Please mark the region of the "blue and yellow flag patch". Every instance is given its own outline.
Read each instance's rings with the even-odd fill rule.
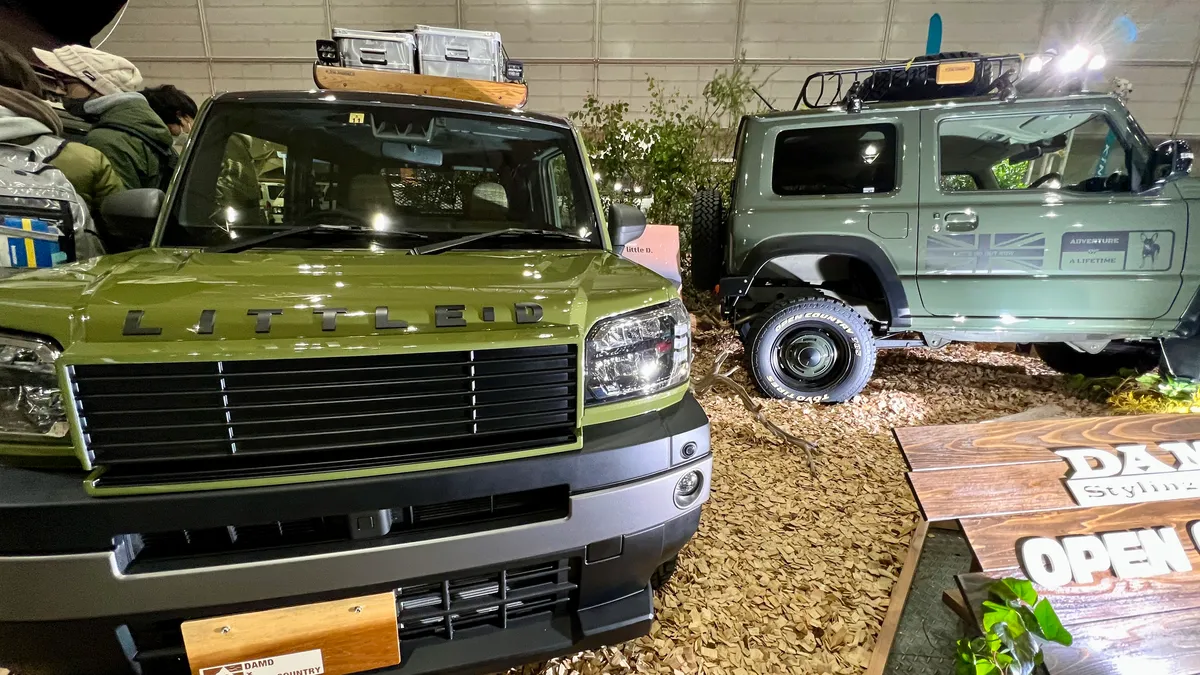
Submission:
[[[60,250],[59,239],[62,235],[60,229],[42,219],[28,217],[4,216],[0,228],[0,267],[19,268],[42,268],[51,267],[64,258]]]

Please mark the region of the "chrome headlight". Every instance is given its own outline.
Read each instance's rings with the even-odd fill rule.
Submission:
[[[35,340],[0,335],[0,436],[21,436],[47,438],[64,438],[68,432],[68,425],[63,407],[61,393],[55,371],[55,362],[59,355],[59,351],[48,343]]]
[[[675,300],[664,304],[598,321],[590,332],[586,342],[585,377],[587,395],[590,403],[607,402],[648,395],[674,387],[687,381],[690,368],[690,316],[681,301]]]

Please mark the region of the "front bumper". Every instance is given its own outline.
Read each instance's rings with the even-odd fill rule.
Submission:
[[[451,470],[299,486],[113,499],[77,499],[57,475],[0,467],[0,664],[23,674],[68,673],[188,673],[178,626],[184,620],[381,592],[553,561],[571,587],[569,600],[548,611],[516,621],[402,641],[403,664],[395,674],[483,671],[631,638],[646,632],[653,617],[648,580],[655,569],[678,552],[696,530],[711,475],[707,419],[692,397],[658,413],[587,428],[581,452]],[[247,517],[280,520],[317,514],[358,513],[392,506],[401,498],[411,505],[563,487],[567,515],[524,523],[500,523],[267,551],[236,552],[139,564],[123,542],[122,535],[250,522]],[[704,475],[700,496],[683,509],[674,504],[674,489],[680,477],[693,470]]]

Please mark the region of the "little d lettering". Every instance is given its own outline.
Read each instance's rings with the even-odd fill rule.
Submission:
[[[435,328],[463,327],[474,321],[468,319],[467,307],[463,305],[436,305],[433,311]],[[144,324],[145,310],[128,310],[121,333],[126,336],[161,336],[164,328]],[[513,304],[513,321],[518,324],[530,324],[540,322],[545,314],[541,304],[530,302],[518,302]],[[270,334],[272,327],[272,319],[285,313],[282,308],[248,309],[245,316],[253,317],[255,333]],[[340,319],[351,312],[345,308],[322,308],[312,310],[312,315],[318,317],[322,332],[336,332]],[[379,330],[395,330],[406,329],[410,326],[406,320],[391,316],[388,306],[377,306],[374,311],[374,329]],[[201,335],[213,335],[218,325],[218,312],[214,309],[201,310],[197,323],[190,330]],[[496,322],[496,308],[492,306],[479,307],[478,320],[487,323]]]

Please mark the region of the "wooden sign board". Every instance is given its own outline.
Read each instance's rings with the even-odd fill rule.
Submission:
[[[1054,607],[1076,640],[1072,647],[1048,646],[1045,661],[1050,674],[1095,675],[1127,672],[1131,657],[1153,665],[1153,673],[1200,673],[1200,643],[1193,638],[1200,623],[1200,415],[1148,416],[1070,419],[899,429],[895,433],[910,468],[908,479],[927,520],[958,520],[970,544],[979,572],[958,577],[970,610],[978,611],[992,580],[1007,577],[1029,578]]]
[[[400,664],[396,602],[393,592],[377,595],[186,622],[181,627],[192,675],[348,675]]]
[[[936,84],[943,85],[964,84],[973,81],[975,77],[976,65],[975,61],[964,61],[966,62],[944,63],[939,65],[936,72]]]

